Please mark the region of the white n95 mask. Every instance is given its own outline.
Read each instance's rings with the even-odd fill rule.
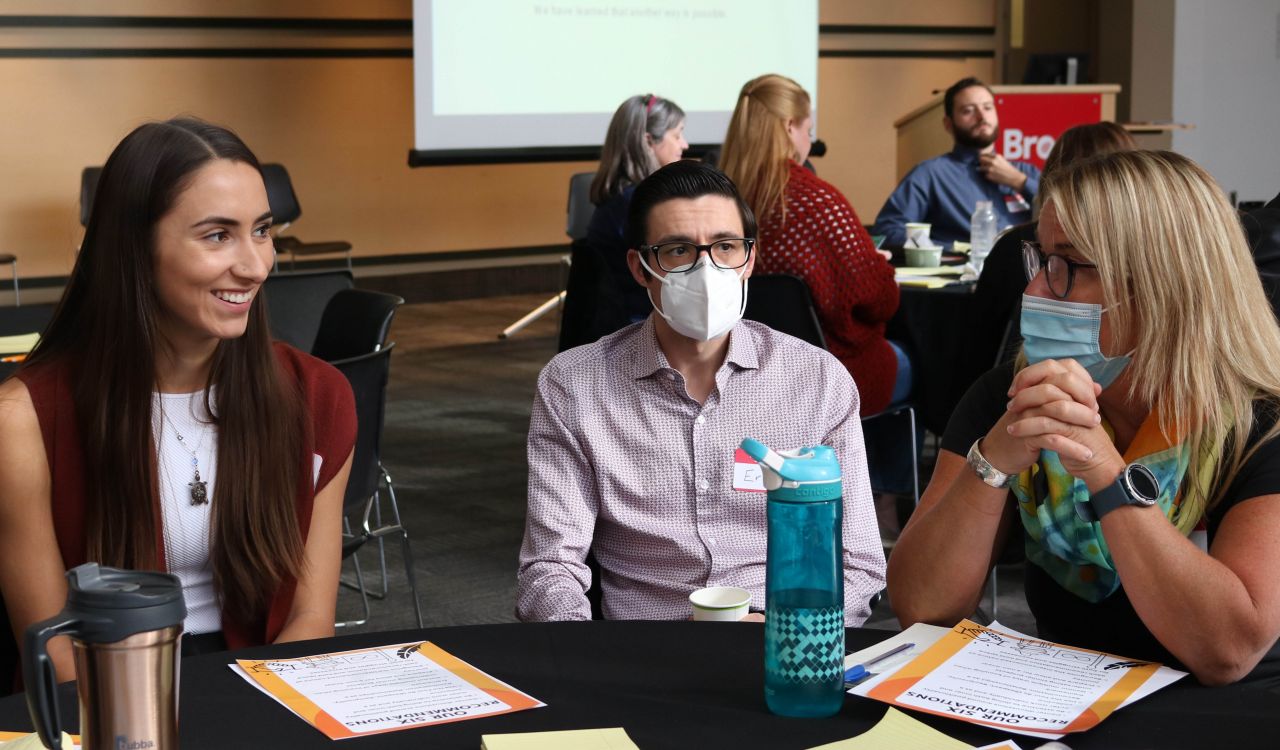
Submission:
[[[704,257],[688,272],[672,273],[662,276],[654,272],[641,254],[639,263],[662,283],[661,307],[654,303],[655,310],[680,334],[699,341],[708,341],[729,331],[740,320],[745,309],[747,294],[747,282],[738,270],[721,269]]]

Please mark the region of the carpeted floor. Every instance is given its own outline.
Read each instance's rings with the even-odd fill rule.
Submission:
[[[523,531],[526,483],[525,435],[537,373],[556,351],[557,316],[550,314],[510,339],[499,340],[496,333],[545,299],[540,294],[403,306],[391,331],[396,343],[383,439],[383,461],[394,482],[405,527],[409,530],[424,618],[428,627],[513,621],[516,560]],[[414,618],[398,542],[386,546],[390,593],[384,601],[371,600],[371,621],[350,631],[387,630],[413,626]],[[1022,595],[1021,568],[1011,566],[1000,569],[998,618],[1007,625],[1033,633],[1034,627]],[[361,613],[358,595],[344,589],[339,602],[339,618],[354,618]],[[881,603],[867,626],[898,629],[887,602]],[[377,548],[368,547],[359,554],[366,577],[377,576]],[[989,620],[990,601],[987,597],[980,616]],[[354,571],[348,561],[344,568],[349,579]]]

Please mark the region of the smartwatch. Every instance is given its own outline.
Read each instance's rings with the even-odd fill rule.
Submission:
[[[1146,507],[1155,505],[1160,493],[1160,485],[1152,471],[1144,465],[1135,462],[1127,465],[1112,484],[1097,492],[1092,494],[1087,502],[1076,502],[1076,510],[1080,518],[1088,522],[1098,522],[1107,514],[1116,509],[1128,505]]]
[[[978,438],[972,445],[967,454],[966,463],[985,484],[995,488],[1006,488],[1012,485],[1017,478],[1017,474],[1006,474],[995,467],[981,454],[979,447],[982,438]]]

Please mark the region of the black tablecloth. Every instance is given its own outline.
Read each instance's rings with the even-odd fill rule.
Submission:
[[[954,407],[977,376],[991,367],[1001,332],[976,332],[976,308],[972,283],[961,283],[935,289],[902,286],[898,310],[887,326],[886,337],[903,345],[913,365],[914,386],[912,395],[920,425],[941,436]]]
[[[622,726],[641,748],[806,748],[863,733],[884,715],[886,705],[850,695],[838,716],[820,720],[789,719],[769,714],[762,697],[763,625],[741,623],[584,622],[580,623],[491,625],[366,634],[188,658],[181,668],[180,724],[182,749],[219,748],[334,748],[335,744],[227,669],[233,656],[254,658],[298,656],[426,639],[546,703],[546,707],[511,714],[342,741],[341,748],[479,748],[481,734]],[[1089,732],[1066,737],[1073,750],[1095,748],[1274,747],[1280,720],[1280,695],[1240,686],[1206,689],[1187,679],[1117,713]],[[966,742],[979,746],[1012,736],[944,718],[915,714],[918,718]],[[0,729],[29,730],[24,695],[0,700]],[[888,631],[849,630],[846,645],[851,652],[889,637]],[[74,717],[74,696],[70,683],[61,687],[65,717]],[[1040,744],[1033,738],[1015,737],[1028,750]]]

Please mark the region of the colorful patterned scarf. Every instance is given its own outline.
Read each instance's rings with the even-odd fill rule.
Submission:
[[[1046,450],[1029,470],[1020,474],[1012,487],[1027,534],[1026,551],[1028,560],[1042,569],[1063,587],[1085,600],[1097,603],[1113,593],[1121,585],[1099,523],[1083,521],[1076,512],[1075,503],[1088,501],[1089,495],[1085,482],[1070,475],[1063,466],[1056,452]],[[1161,433],[1158,411],[1153,410],[1142,424],[1123,457],[1127,464],[1136,461],[1148,467],[1158,480],[1161,490],[1157,503],[1164,514],[1182,534],[1189,536],[1203,518],[1209,487],[1220,453],[1220,442],[1203,438],[1201,450],[1195,450],[1177,435],[1171,440]],[[1195,477],[1198,491],[1184,494],[1180,491],[1184,477],[1194,456],[1199,456]],[[1104,419],[1103,427],[1114,440],[1112,427]]]

